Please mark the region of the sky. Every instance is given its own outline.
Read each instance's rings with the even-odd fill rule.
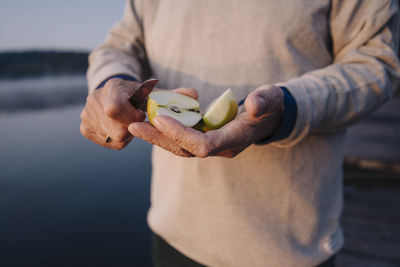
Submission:
[[[90,50],[102,43],[108,31],[113,24],[121,18],[124,10],[125,0],[70,0],[66,1],[60,0],[0,0],[0,51],[31,50],[44,50],[48,49],[57,50]]]

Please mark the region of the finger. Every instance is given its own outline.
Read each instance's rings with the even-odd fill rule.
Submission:
[[[90,117],[82,116],[82,124],[86,129],[90,129],[90,131],[94,132],[101,136],[111,136],[112,140],[118,143],[121,142],[131,141],[133,137],[126,128],[117,122],[107,117],[102,117],[100,120],[96,119],[100,116],[94,116]],[[90,115],[90,111],[89,112]]]
[[[249,134],[248,128],[250,128],[249,125],[243,124],[239,118],[238,118],[218,129],[213,131],[209,131],[204,134],[211,140],[212,139],[215,146],[215,153],[219,153],[226,150],[229,150],[244,146],[248,144],[248,138]]]
[[[178,93],[188,96],[197,100],[198,98],[198,93],[196,89],[192,88],[178,88],[171,91],[177,93]]]
[[[111,140],[112,140],[117,143],[124,142],[127,140],[132,140],[133,138],[133,137],[127,129],[128,128],[122,128],[120,129],[116,129],[108,130],[106,134],[106,136],[110,136]]]
[[[272,116],[265,114],[260,117],[255,118],[247,112],[242,112],[244,113],[238,114],[236,118],[219,129],[213,131],[209,131],[205,133],[214,144],[216,148],[217,153],[227,150],[236,150],[236,155],[253,143],[257,141],[272,135],[274,132],[279,121],[276,116]]]
[[[177,155],[184,157],[193,157],[193,155],[176,144],[147,122],[137,122],[129,125],[128,129],[132,135],[142,139],[150,143],[158,146]]]
[[[262,86],[258,88],[249,94],[246,99],[244,103],[247,112],[254,118],[264,116],[262,115],[267,115],[274,111],[276,108],[280,108],[283,104],[283,91],[279,87],[272,85],[265,85],[267,86]]]
[[[127,128],[131,122],[143,121],[146,117],[144,111],[135,108],[124,95],[118,96],[120,95],[110,95],[106,100],[104,104],[104,111],[105,115],[121,124]]]
[[[82,125],[89,129],[93,132],[97,133],[102,136],[106,136],[109,135],[114,141],[118,142],[123,142],[127,140],[131,140],[133,138],[127,129],[127,128],[122,125],[118,122],[113,119],[108,117],[109,116],[104,116],[102,108],[98,101],[93,101],[91,108],[84,108],[81,114]]]
[[[214,152],[213,142],[204,134],[199,131],[184,126],[176,120],[167,116],[156,116],[153,121],[157,129],[174,143],[196,156],[204,158],[208,156]]]
[[[105,84],[104,91],[105,98],[103,106],[105,115],[123,125],[127,128],[130,123],[136,121],[143,121],[145,118],[145,113],[141,110],[134,107],[130,102],[130,98],[135,91],[138,87],[138,83],[133,82],[129,81],[125,81],[120,79],[112,79]]]
[[[214,154],[220,155],[221,152],[227,150],[239,150],[235,155],[239,153],[253,142],[254,135],[263,134],[258,132],[260,131],[259,126],[260,120],[255,120],[246,112],[237,115],[235,119],[216,130],[206,132],[205,134],[209,139],[213,141],[215,148]]]
[[[80,129],[82,135],[91,141],[95,143],[104,147],[116,150],[120,150],[127,146],[132,139],[134,137],[132,136],[122,142],[118,142],[114,140],[111,138],[109,142],[106,142],[108,136],[94,131],[89,128],[85,127],[85,126],[82,122]]]

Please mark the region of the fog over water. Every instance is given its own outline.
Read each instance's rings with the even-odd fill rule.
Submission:
[[[0,80],[0,112],[15,112],[29,110],[36,110],[54,107],[59,108],[65,106],[69,106],[84,103],[87,95],[87,87],[85,75],[74,75],[76,76],[45,77],[14,80]]]
[[[150,266],[150,233],[146,223],[146,214],[149,204],[149,191],[151,168],[150,158],[151,146],[143,141],[136,139],[123,151],[112,151],[94,144],[82,137],[79,131],[80,115],[87,92],[84,76],[34,79],[18,81],[0,81],[0,88],[0,262],[0,266],[8,266],[12,264],[66,266],[117,266],[121,265],[142,266]]]

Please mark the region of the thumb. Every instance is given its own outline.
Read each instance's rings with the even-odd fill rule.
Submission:
[[[273,111],[277,107],[283,106],[283,91],[279,87],[272,85],[265,85],[267,86],[262,86],[256,89],[248,95],[244,103],[245,108],[249,114],[256,118],[265,115],[267,115]]]
[[[198,98],[198,93],[196,89],[192,88],[186,88],[180,87],[182,88],[179,88],[172,90],[172,92],[179,93],[195,99],[197,100]]]

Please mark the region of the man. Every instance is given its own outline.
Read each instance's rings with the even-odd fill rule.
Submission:
[[[151,203],[148,219],[149,226],[156,234],[158,253],[174,248],[177,254],[191,259],[183,262],[215,266],[332,266],[334,256],[342,247],[343,239],[339,221],[342,205],[342,165],[346,127],[368,115],[391,97],[398,82],[400,67],[395,52],[397,48],[398,10],[396,1],[330,0],[246,1],[210,0],[137,0],[127,2],[124,17],[111,30],[104,44],[91,53],[88,77],[90,94],[82,114],[81,133],[92,141],[109,148],[122,149],[135,136],[154,144]],[[247,96],[244,111],[222,128],[205,134],[183,126],[171,118],[160,116],[155,119],[155,128],[146,121],[144,112],[133,107],[128,100],[141,82],[152,76],[159,79],[159,88],[172,89],[198,99],[203,108],[227,88],[231,87],[239,99]],[[179,266],[179,258],[170,266]]]

